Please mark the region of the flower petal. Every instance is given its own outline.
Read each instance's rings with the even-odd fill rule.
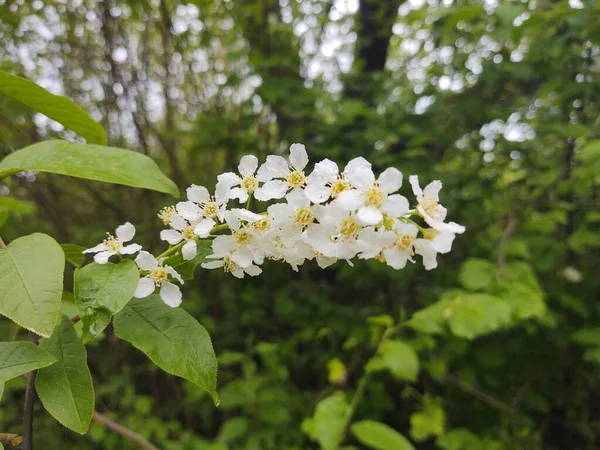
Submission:
[[[185,219],[179,215],[179,214],[175,213],[171,215],[169,219],[169,223],[172,228],[176,230],[181,231],[186,228],[188,224]]]
[[[164,267],[165,271],[181,284],[184,284],[184,281],[178,272],[172,267],[168,265],[165,265]]]
[[[241,267],[245,268],[251,265],[253,261],[253,255],[251,251],[247,249],[243,248],[235,251],[231,256],[231,260],[233,261]]]
[[[403,179],[402,173],[396,168],[390,167],[380,174],[378,179],[379,185],[385,192],[389,194],[397,191],[401,187]]]
[[[383,220],[383,216],[381,212],[377,208],[373,206],[367,206],[369,207],[364,207],[359,210],[357,214],[357,217],[360,222],[365,225],[375,225],[379,223]]]
[[[290,162],[292,167],[296,170],[302,171],[308,163],[309,160],[304,144],[295,143],[290,146]]]
[[[141,250],[142,246],[138,244],[130,244],[130,245],[123,247],[120,252],[121,255],[129,255],[134,254]]]
[[[396,218],[401,216],[405,214],[409,211],[410,207],[408,199],[403,196],[399,194],[394,194],[389,196],[382,206],[381,210],[389,216]]]
[[[176,209],[179,215],[184,219],[191,221],[196,221],[202,216],[202,212],[201,208],[194,203],[190,201],[183,201],[185,202],[180,202],[176,204]]]
[[[161,240],[167,241],[170,245],[175,245],[182,241],[183,237],[181,233],[175,230],[167,229],[169,230],[163,230],[160,232],[160,236]]]
[[[143,277],[139,280],[137,288],[134,294],[134,297],[139,298],[144,298],[148,296],[154,292],[155,288],[155,284],[149,277]]]
[[[244,269],[244,270],[248,275],[253,276],[257,276],[261,274],[262,273],[262,269],[260,267],[253,265],[251,265],[245,268]]]
[[[313,183],[309,183],[306,187],[304,192],[307,198],[312,202],[316,204],[322,203],[326,201],[330,198],[331,192],[331,188],[324,183],[326,182],[317,182]]]
[[[94,257],[94,261],[99,264],[106,264],[111,256],[117,254],[113,251],[102,251],[104,252],[97,253]]]
[[[122,242],[127,242],[133,239],[136,231],[134,225],[128,222],[116,228],[115,234],[117,238]]]
[[[313,171],[309,177],[317,177],[324,181],[331,182],[335,181],[339,175],[339,170],[338,165],[334,162],[328,159],[325,159],[315,164]]]
[[[219,268],[224,266],[224,261],[222,260],[215,260],[217,261],[213,261],[202,263],[201,266],[202,267],[206,269],[214,269]]]
[[[148,271],[154,268],[158,267],[158,262],[155,257],[146,251],[141,251],[138,255],[135,260],[136,263],[140,269]]]
[[[99,244],[94,247],[84,250],[83,253],[95,253],[108,250],[108,248],[105,244],[101,243],[102,244]]]
[[[273,178],[286,178],[290,171],[288,163],[282,156],[274,155],[268,155],[264,166],[269,173]]]
[[[354,187],[360,189],[365,189],[369,186],[373,184],[375,180],[375,176],[371,168],[362,166],[357,166],[351,170],[346,173],[346,178],[349,183]]]
[[[184,244],[182,248],[182,255],[184,260],[191,260],[195,258],[197,254],[197,246],[195,241],[191,240]]]
[[[240,174],[244,177],[248,177],[253,176],[256,171],[258,167],[258,159],[253,155],[246,155],[241,158],[240,163],[238,166],[238,170]]]
[[[247,190],[243,188],[239,187],[236,187],[230,190],[229,197],[231,199],[238,199],[240,203],[244,203],[247,202],[249,196]]]
[[[215,225],[215,221],[212,219],[203,219],[202,221],[197,224],[194,228],[194,234],[195,234],[202,238],[207,238],[210,234],[210,232]]]
[[[437,203],[439,200],[439,193],[442,187],[442,183],[438,180],[434,180],[425,187],[423,191],[424,196],[430,198],[434,199]]]
[[[160,295],[165,304],[173,308],[177,307],[181,304],[182,300],[182,294],[180,288],[176,285],[167,281],[161,287],[160,291]]]
[[[413,193],[417,198],[419,202],[423,195],[423,191],[420,187],[418,177],[417,175],[410,175],[409,178],[409,182],[411,185]]]
[[[210,195],[206,187],[192,184],[186,191],[188,199],[194,202],[199,203],[207,203],[210,199]]]
[[[407,262],[410,258],[410,253],[407,251],[402,251],[396,247],[389,249],[384,249],[383,254],[388,265],[395,269],[402,269],[406,266]]]
[[[283,181],[279,180],[271,180],[266,182],[263,186],[257,189],[254,194],[255,198],[261,201],[267,201],[273,199],[280,199],[284,197],[287,191],[288,187],[287,183]]]

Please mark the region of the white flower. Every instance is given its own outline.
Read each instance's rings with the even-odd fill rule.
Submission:
[[[178,213],[185,219],[191,222],[196,222],[202,218],[211,219],[215,224],[217,219],[222,222],[224,219],[224,215],[228,199],[227,195],[227,191],[224,186],[216,189],[215,196],[211,197],[206,187],[196,185],[192,185],[186,190],[188,201],[178,203],[176,208]]]
[[[336,201],[346,208],[353,210],[358,209],[357,218],[365,225],[375,225],[380,223],[386,215],[393,218],[399,217],[409,212],[409,204],[407,199],[399,194],[394,194],[402,185],[402,173],[394,168],[389,168],[382,172],[377,181],[371,168],[363,165],[358,165],[346,171],[345,177],[354,189],[341,192]]]
[[[232,172],[224,173],[218,176],[217,191],[225,190],[228,199],[238,199],[240,203],[245,203],[252,194],[256,195],[255,193],[259,187],[259,182],[268,181],[270,178],[264,173],[256,174],[258,166],[258,159],[252,155],[246,155],[241,158],[238,168],[240,176]]]
[[[257,177],[266,181],[264,185],[258,188],[255,192],[255,198],[261,201],[267,201],[273,199],[282,199],[289,190],[301,189],[305,186],[307,178],[304,172],[305,167],[308,163],[308,156],[303,144],[291,144],[289,162],[284,158],[276,155],[269,155],[266,161],[258,171]]]
[[[393,245],[383,250],[383,255],[388,265],[395,269],[401,269],[405,267],[408,261],[415,262],[412,258],[415,253],[415,242],[417,238],[419,230],[417,226],[411,223],[395,222],[392,230],[395,232],[395,240]]]
[[[349,211],[335,203],[331,203],[326,206],[318,205],[312,208],[319,223],[310,224],[306,233],[307,242],[313,247],[314,251],[321,254],[326,257],[332,257],[340,259],[351,259],[361,250],[358,240],[362,227],[360,222],[353,211]]]
[[[329,159],[325,159],[315,165],[313,171],[307,178],[307,184],[305,190],[306,195],[312,203],[319,204],[325,202],[331,198],[335,199],[342,192],[350,189],[351,185],[346,179],[347,172],[354,170],[359,167],[371,168],[371,164],[361,156],[350,161],[345,168],[344,173],[340,175],[337,164]]]
[[[377,230],[373,227],[368,227],[361,230],[358,237],[358,244],[361,250],[359,257],[362,259],[369,259],[378,257],[385,248],[391,246],[395,241],[396,236],[394,232],[386,230],[384,227]]]
[[[100,244],[92,248],[86,250],[82,253],[97,253],[94,257],[94,261],[99,264],[106,264],[111,256],[116,255],[125,255],[134,254],[142,249],[142,246],[137,244],[124,245],[124,243],[131,241],[135,235],[135,227],[130,223],[128,222],[119,226],[115,231],[115,236],[108,234],[108,237]]]
[[[176,245],[185,240],[185,243],[181,249],[183,258],[186,260],[191,260],[196,256],[197,252],[196,236],[195,227],[184,220],[175,219],[171,223],[172,229],[162,230],[160,234],[160,238],[172,245]],[[173,218],[178,215],[175,214],[171,217]],[[202,237],[208,237],[208,232],[207,234]]]
[[[287,203],[279,203],[269,206],[268,211],[268,215],[273,227],[282,228],[293,227],[302,230],[306,229],[314,220],[314,215],[310,201],[301,190],[294,190],[286,196]]]
[[[453,222],[444,223],[447,213],[447,209],[439,204],[439,192],[442,187],[441,181],[437,180],[431,182],[422,190],[419,184],[418,175],[411,175],[409,179],[413,192],[417,199],[417,210],[428,225],[438,231],[446,231],[457,234],[461,234],[465,231],[464,227]]]
[[[212,245],[213,254],[207,256],[207,259],[214,259],[214,261],[206,262],[201,264],[202,268],[213,269],[223,267],[225,272],[229,272],[237,278],[243,278],[245,273],[252,276],[256,276],[262,273],[262,269],[253,264],[255,256],[251,250],[247,248],[242,248],[238,243],[233,235],[218,236],[213,242]]]
[[[171,307],[176,307],[180,305],[182,300],[182,295],[179,286],[169,281],[169,275],[181,284],[183,284],[183,280],[177,272],[170,266],[164,264],[164,259],[158,260],[152,255],[146,251],[142,251],[135,260],[136,263],[141,270],[149,272],[146,276],[140,278],[134,297],[139,298],[145,298],[154,292],[157,287],[160,287],[160,295],[165,304]]]

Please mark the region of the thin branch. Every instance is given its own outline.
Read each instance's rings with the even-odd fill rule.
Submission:
[[[22,450],[33,450],[33,410],[35,398],[35,386],[36,370],[27,373],[27,381],[25,395],[23,417],[23,435]],[[38,344],[38,337],[33,332],[29,332],[29,340],[35,344]]]
[[[0,433],[0,444],[3,444],[11,447],[12,448],[18,449],[22,442],[22,437],[16,434]]]
[[[160,450],[142,437],[136,433],[120,424],[119,424],[104,416],[96,411],[94,411],[92,419],[103,425],[108,429],[137,444],[141,448],[145,450]]]
[[[517,411],[505,403],[482,391],[468,384],[448,373],[446,376],[446,380],[455,385],[464,391],[469,393],[478,398],[490,406],[513,416],[519,415]]]
[[[78,314],[70,318],[71,322],[74,324],[75,324],[80,321],[80,314],[79,316]]]
[[[516,229],[517,224],[518,220],[514,212],[510,211],[506,217],[507,223],[504,231],[499,243],[498,252],[498,275],[502,272],[506,266],[506,249],[509,242]]]

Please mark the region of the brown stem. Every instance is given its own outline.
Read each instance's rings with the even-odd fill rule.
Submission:
[[[0,433],[0,444],[6,445],[16,449],[21,445],[22,441],[22,437],[16,434]]]
[[[80,321],[80,316],[78,315],[74,315],[76,316],[71,317],[71,319],[70,319],[73,324],[75,324]]]
[[[145,450],[160,450],[142,437],[136,433],[129,429],[119,424],[104,416],[96,411],[94,411],[92,419],[103,425],[107,428],[112,431],[137,444],[141,448]]]
[[[507,214],[507,223],[499,244],[498,251],[498,274],[501,274],[506,266],[506,249],[509,241],[514,233],[515,232],[518,220],[514,212],[512,211]]]
[[[22,450],[33,450],[33,412],[35,397],[35,386],[36,370],[27,373],[27,382],[25,394],[23,417],[23,435]],[[29,332],[29,340],[35,344],[38,344],[38,337],[33,332]]]
[[[517,411],[505,403],[478,389],[468,384],[448,373],[445,378],[450,382],[458,387],[464,391],[469,393],[478,398],[487,404],[499,410],[514,416],[518,415]]]

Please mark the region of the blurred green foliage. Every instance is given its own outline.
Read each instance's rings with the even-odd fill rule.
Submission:
[[[340,264],[323,271],[306,264],[299,272],[268,262],[261,278],[239,281],[223,274],[198,270],[194,281],[186,282],[183,307],[209,330],[219,359],[219,408],[201,388],[161,372],[138,351],[116,338],[112,326],[88,345],[88,360],[94,379],[98,410],[167,450],[295,450],[321,447],[359,449],[366,443],[341,420],[366,374],[365,394],[353,413],[353,420],[385,423],[421,449],[463,450],[530,449],[595,449],[600,447],[600,311],[598,307],[600,248],[599,5],[591,0],[508,2],[273,0],[32,1],[0,0],[1,70],[26,76],[71,98],[105,126],[111,145],[134,149],[153,157],[179,186],[214,183],[216,174],[232,169],[243,154],[282,153],[292,142],[302,141],[315,158],[327,157],[343,164],[353,156],[365,156],[379,168],[390,166],[444,183],[442,202],[468,232],[455,240],[453,253],[440,257],[440,268],[428,273],[416,265],[397,272],[376,262],[359,261],[353,268]],[[127,219],[138,226],[140,243],[159,248],[157,210],[171,201],[167,196],[135,189],[25,172],[0,184],[0,233],[7,242],[33,231],[48,232],[60,242],[88,246]],[[72,139],[76,136],[9,99],[0,97],[0,155],[53,136]],[[45,448],[128,450],[135,445],[94,422],[88,436],[77,436],[40,411],[38,403],[34,437]],[[0,405],[0,431],[20,433],[24,379],[6,382]],[[1,341],[25,335],[10,322],[0,319]],[[379,347],[379,338],[393,326],[393,339]]]

